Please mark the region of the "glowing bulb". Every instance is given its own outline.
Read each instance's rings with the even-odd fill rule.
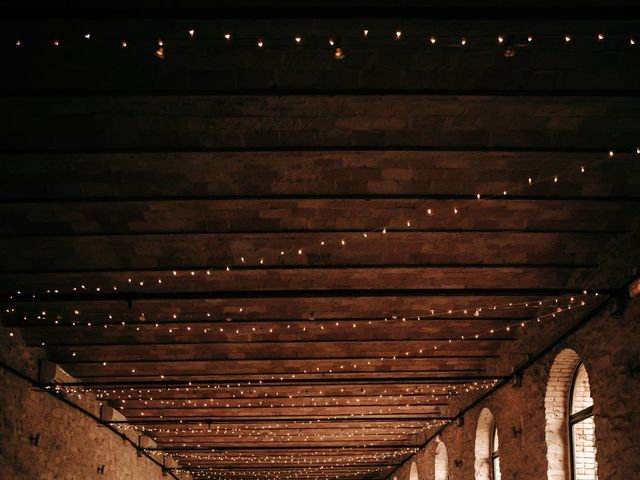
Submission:
[[[465,46],[467,42],[467,41],[466,37],[462,37],[461,40],[461,42],[460,42],[462,46]]]
[[[634,46],[636,43],[634,38],[632,37],[630,37],[629,41],[631,46]]]
[[[402,35],[402,32],[398,30],[398,31],[395,32],[396,39],[400,39]]]
[[[333,39],[331,37],[329,40],[329,45],[334,46],[335,43]]]
[[[58,46],[60,45],[60,41],[58,40],[54,40],[53,43],[54,46]]]
[[[300,36],[296,36],[295,39],[294,39],[297,44],[300,44],[302,40]]]
[[[19,40],[16,40],[15,45],[17,46],[21,46],[21,40],[17,39]]]
[[[195,30],[194,29],[190,29],[188,32],[189,36],[192,38],[194,38],[195,34]]]
[[[91,34],[90,33],[86,33],[84,36],[85,39],[89,40],[91,38]]]
[[[570,41],[572,40],[571,36],[567,35],[565,35],[564,39],[566,43],[572,42]]]
[[[368,37],[369,31],[368,29],[364,29],[363,31],[363,35],[366,39],[367,35]]]
[[[122,42],[121,40],[121,46],[124,48],[128,47],[127,46],[127,42],[123,40]]]
[[[500,34],[497,38],[498,43],[501,44],[504,42],[504,37],[501,35]]]
[[[533,40],[533,36],[529,35],[527,38],[527,40],[528,42],[532,42]]]
[[[224,36],[224,37],[228,42],[231,38],[231,34],[229,33],[225,33]]]
[[[162,47],[164,44],[162,39],[158,39],[157,43],[158,45],[158,46]]]
[[[429,41],[432,45],[435,44],[436,44],[437,40],[435,36],[431,36],[429,37]]]
[[[455,206],[454,208],[453,211],[454,209],[454,214],[458,214],[458,210]]]
[[[614,155],[614,151],[610,150],[609,153],[609,157],[613,157]]]
[[[257,45],[260,48],[262,48],[264,44],[262,40],[258,40]]]

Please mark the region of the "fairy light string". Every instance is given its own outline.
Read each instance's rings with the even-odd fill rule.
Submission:
[[[491,47],[496,48],[507,58],[513,58],[518,51],[525,51],[539,46],[573,48],[575,44],[622,49],[635,49],[638,36],[638,32],[608,34],[603,31],[577,34],[563,33],[510,33],[500,32],[493,34],[437,34],[426,31],[422,33],[408,33],[400,28],[391,31],[375,30],[365,27],[357,33],[352,31],[346,35],[327,34],[323,36],[315,34],[304,35],[300,33],[287,36],[276,34],[256,36],[239,36],[230,31],[226,31],[218,36],[205,28],[197,28],[190,26],[184,28],[184,34],[180,36],[161,36],[151,40],[98,36],[89,31],[77,36],[59,36],[49,40],[48,44],[53,48],[58,49],[78,47],[81,42],[94,46],[98,45],[118,47],[124,50],[136,44],[140,48],[149,48],[149,44],[155,44],[151,51],[155,57],[161,60],[165,60],[165,49],[168,43],[184,48],[186,42],[196,45],[203,44],[220,48],[252,48],[265,51],[267,46],[281,48],[291,47],[298,48],[329,49],[336,60],[343,60],[347,51],[359,51],[365,46],[386,46],[390,41],[397,45],[416,45],[427,49],[444,48],[453,49],[484,48]],[[34,45],[41,45],[44,40],[23,37],[12,40],[13,46],[21,50]],[[348,42],[349,49],[344,48]],[[410,30],[416,30],[415,26]]]

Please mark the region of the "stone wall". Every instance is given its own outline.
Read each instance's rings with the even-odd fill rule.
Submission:
[[[561,373],[563,362],[553,365],[556,359],[562,352],[561,360],[571,362],[573,358],[565,352],[574,351],[585,365],[589,378],[594,407],[598,479],[625,480],[640,477],[640,458],[637,447],[640,443],[640,374],[633,371],[640,358],[640,345],[632,340],[640,336],[640,300],[631,302],[622,319],[602,312],[524,372],[522,386],[518,388],[508,385],[501,387],[464,416],[464,426],[450,425],[438,436],[448,450],[449,480],[475,479],[475,458],[476,432],[481,411],[487,407],[493,415],[498,429],[501,478],[513,480],[522,479],[568,479],[568,467],[559,472],[550,467],[547,458],[547,428],[545,401],[549,379],[552,389],[560,390],[557,381]],[[419,480],[433,480],[435,476],[435,458],[438,441],[433,440],[388,477],[409,480],[411,465],[416,462]],[[552,443],[551,458],[567,445]],[[561,410],[565,405],[554,406]],[[570,462],[566,451],[565,461]],[[515,435],[513,429],[522,431]]]
[[[34,386],[26,380],[4,369],[0,369],[0,478],[10,480],[80,480],[97,479],[122,480],[139,480],[172,479],[171,475],[163,477],[161,468],[144,456],[138,457],[135,448],[111,430],[99,424],[93,419],[58,399]],[[0,328],[0,361],[31,378],[37,378],[38,359],[44,358],[39,350],[25,348],[18,332],[11,334],[7,329]],[[74,400],[93,415],[98,414],[99,405],[90,399]],[[31,439],[39,435],[37,445],[32,445]]]

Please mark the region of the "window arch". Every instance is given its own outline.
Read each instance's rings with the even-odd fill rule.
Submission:
[[[419,480],[418,472],[417,470],[417,466],[415,462],[412,462],[411,465],[410,469],[410,473],[409,480]]]
[[[481,411],[479,418],[476,431],[475,448],[475,462],[474,467],[476,480],[500,480],[499,449],[498,432],[493,415],[489,409],[485,408]]]
[[[545,402],[547,457],[548,463],[547,476],[549,480],[597,480],[597,470],[595,440],[595,427],[593,417],[593,408],[587,371],[576,352],[570,349],[565,349],[558,354],[550,370]]]
[[[499,443],[498,430],[494,421],[492,430],[491,447],[491,472],[493,480],[501,480],[500,465],[499,447]]]
[[[448,480],[449,477],[448,472],[448,456],[446,446],[441,440],[437,445],[435,453],[435,467],[434,480]]]
[[[593,414],[593,401],[591,397],[589,381],[585,366],[581,362],[575,372],[571,387],[571,393],[569,401],[569,427],[571,451],[571,468],[572,480],[597,480],[597,470],[595,436],[595,428]]]

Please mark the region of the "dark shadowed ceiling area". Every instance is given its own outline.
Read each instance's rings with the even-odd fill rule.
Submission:
[[[5,125],[0,131],[0,285],[3,300],[2,321],[74,377],[64,392],[89,392],[125,415],[116,428],[142,433],[156,441],[144,451],[161,460],[165,454],[180,462],[166,472],[203,479],[383,479],[480,397],[506,381],[611,297],[617,297],[631,277],[640,211],[640,26],[638,11],[622,2],[574,2],[554,12],[552,3],[470,5],[378,2],[368,11],[364,2],[299,6],[228,2],[216,8],[206,4],[111,4],[104,7],[37,10],[5,8],[0,35],[0,103]]]

